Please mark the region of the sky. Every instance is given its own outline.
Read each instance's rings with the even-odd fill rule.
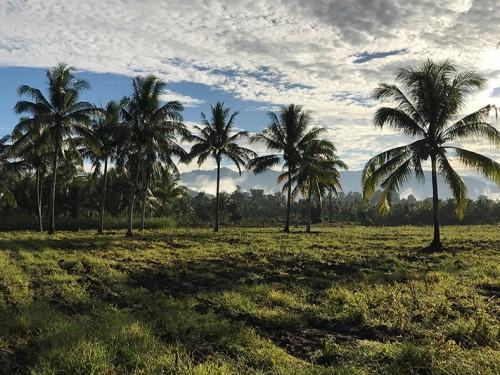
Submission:
[[[387,130],[376,129],[371,122],[374,110],[382,104],[371,99],[370,93],[381,82],[392,82],[397,69],[418,64],[429,58],[439,61],[450,58],[460,69],[475,70],[488,78],[488,87],[470,98],[464,112],[476,110],[487,104],[500,105],[500,8],[499,0],[325,0],[315,1],[293,0],[234,0],[228,1],[196,0],[182,1],[166,0],[0,0],[0,136],[9,133],[18,119],[11,111],[18,98],[15,90],[22,83],[44,88],[46,68],[64,62],[78,68],[78,76],[88,80],[92,87],[82,97],[98,104],[130,94],[132,76],[153,73],[167,82],[166,100],[179,100],[185,104],[184,118],[190,125],[200,120],[200,112],[208,112],[211,104],[221,100],[239,113],[236,125],[254,133],[269,124],[266,112],[290,103],[300,104],[312,113],[314,124],[327,128],[326,136],[336,144],[341,158],[354,170],[361,169],[366,161],[377,153],[405,143],[408,139]],[[500,151],[485,142],[473,142],[465,146],[500,161]],[[185,171],[198,167],[193,164],[179,168]],[[216,164],[209,162],[201,168],[212,169]],[[470,174],[456,165],[463,174]],[[256,151],[265,151],[260,145]]]

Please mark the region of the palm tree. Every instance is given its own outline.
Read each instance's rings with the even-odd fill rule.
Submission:
[[[166,167],[162,167],[157,177],[151,187],[151,192],[148,201],[152,209],[158,210],[161,214],[166,214],[170,211],[173,203],[187,194],[187,187],[179,184],[179,174],[170,172]]]
[[[302,106],[292,104],[287,107],[282,106],[279,113],[270,112],[269,116],[271,120],[271,124],[265,129],[251,138],[251,142],[260,141],[266,144],[268,150],[271,150],[277,153],[268,155],[256,157],[249,162],[249,168],[256,173],[260,173],[283,162],[286,169],[286,180],[291,181],[293,171],[297,169],[300,164],[306,148],[308,144],[317,140],[319,135],[325,130],[318,128],[309,129],[311,118],[309,112],[304,111]],[[287,188],[287,208],[285,225],[283,231],[289,232],[290,221],[291,199],[292,186],[288,183]]]
[[[21,120],[19,127],[28,127],[30,123],[40,121],[51,142],[52,160],[52,170],[51,203],[49,229],[49,234],[53,234],[55,230],[55,217],[56,179],[58,168],[59,156],[64,158],[67,150],[76,150],[85,141],[91,144],[91,132],[89,128],[91,121],[90,117],[97,109],[90,103],[79,100],[81,91],[90,87],[85,80],[77,79],[73,73],[74,69],[64,64],[60,64],[48,70],[46,74],[48,85],[48,98],[40,90],[26,85],[19,87],[18,92],[19,96],[26,96],[33,101],[23,100],[17,102],[14,111],[19,114],[27,113],[32,117]]]
[[[223,157],[227,157],[238,169],[241,176],[241,167],[246,165],[250,158],[257,156],[252,150],[239,146],[236,142],[237,140],[248,136],[248,132],[244,131],[240,131],[234,132],[234,121],[239,112],[230,113],[230,108],[225,108],[223,103],[218,102],[211,106],[211,117],[209,121],[204,113],[201,114],[203,128],[195,127],[198,131],[200,135],[192,135],[194,143],[190,151],[190,159],[197,158],[197,162],[200,167],[210,156],[216,161],[217,167],[216,200],[216,214],[214,228],[214,232],[218,232],[219,228],[219,196],[220,174],[220,168]]]
[[[10,152],[11,145],[9,144],[10,136],[5,136],[0,139],[0,174],[2,177],[0,180],[0,206],[5,205],[16,206],[16,200],[12,192],[9,187],[9,178],[16,169],[15,164],[10,160],[11,156],[11,150]]]
[[[449,153],[454,153],[463,165],[475,169],[500,185],[500,164],[480,154],[455,146],[451,143],[482,137],[487,138],[496,145],[500,144],[499,132],[487,122],[490,111],[493,107],[488,105],[471,114],[461,117],[466,97],[474,91],[485,86],[485,79],[472,71],[458,72],[450,62],[436,63],[429,60],[415,69],[401,69],[396,77],[396,81],[402,83],[402,89],[396,85],[382,84],[375,90],[374,97],[378,99],[390,98],[397,103],[397,107],[382,107],[377,110],[374,117],[375,125],[381,127],[387,126],[417,139],[413,143],[386,151],[372,158],[366,165],[363,172],[363,192],[365,200],[369,200],[379,185],[383,188],[378,204],[379,211],[386,214],[390,208],[390,194],[400,188],[414,171],[418,179],[424,180],[422,163],[430,158],[432,178],[434,237],[428,250],[438,250],[442,249],[438,216],[438,197],[437,174],[439,173],[450,186],[456,203],[456,213],[459,218],[463,216],[467,201],[467,189],[461,177],[452,167],[448,158]]]
[[[321,206],[322,198],[326,193],[330,192],[337,195],[338,189],[341,189],[339,169],[347,169],[347,165],[339,159],[336,153],[336,149],[332,142],[325,140],[320,140],[308,143],[304,150],[304,155],[298,167],[292,171],[292,178],[284,184],[283,189],[287,189],[295,184],[295,187],[292,192],[292,197],[296,197],[299,193],[308,201],[308,207],[306,231],[309,233],[311,229],[311,219],[312,199],[314,196],[319,207]],[[288,177],[286,172],[279,176],[279,180],[284,180]]]
[[[30,169],[35,171],[38,226],[40,232],[43,232],[43,214],[42,210],[43,194],[43,180],[49,169],[51,150],[52,145],[49,135],[41,121],[31,121],[27,118],[23,118],[20,122],[14,129],[12,133],[13,144],[11,148],[11,153],[17,157],[22,159],[25,165]]]
[[[101,193],[100,214],[100,224],[97,233],[102,234],[104,230],[104,220],[108,173],[108,163],[115,154],[117,143],[116,145],[117,132],[125,128],[120,126],[122,103],[118,103],[114,101],[109,101],[100,113],[96,116],[92,125],[92,129],[95,137],[99,144],[99,148],[97,153],[89,152],[88,155],[92,161],[94,171],[98,174],[103,168],[103,180]],[[104,160],[104,166],[101,165]]]
[[[156,183],[153,191],[153,195],[159,199],[163,204],[173,199],[179,198],[187,194],[188,188],[185,186],[180,184],[179,174],[171,173],[167,168],[162,168],[160,175]]]
[[[128,130],[124,136],[120,137],[119,141],[122,152],[119,153],[117,163],[128,172],[130,183],[127,237],[132,236],[133,213],[136,196],[142,191],[143,219],[146,201],[151,182],[158,170],[156,162],[160,162],[174,172],[178,172],[174,157],[185,158],[187,154],[179,144],[176,136],[189,139],[190,133],[182,122],[182,114],[183,106],[177,101],[173,101],[162,104],[161,96],[165,88],[166,84],[153,75],[143,77],[137,77],[133,79],[133,93],[122,110],[122,115]]]

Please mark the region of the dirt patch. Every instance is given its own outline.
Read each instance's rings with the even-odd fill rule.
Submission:
[[[397,340],[403,336],[403,332],[384,325],[374,326],[357,325],[338,321],[315,319],[279,322],[264,319],[245,313],[235,313],[208,300],[200,300],[195,309],[198,313],[204,314],[212,312],[224,319],[235,322],[241,322],[252,328],[260,335],[269,339],[292,355],[308,361],[313,361],[323,365],[329,365],[339,359],[329,355],[324,358],[317,355],[324,350],[326,342],[332,341],[346,345],[354,345],[357,340],[369,340],[383,342],[388,342]]]
[[[184,249],[189,247],[188,245],[176,242],[169,241],[165,241],[164,243],[167,247],[175,249]]]
[[[498,299],[500,298],[500,286],[491,284],[481,284],[477,286],[478,291],[482,294],[486,296]]]
[[[383,342],[392,341],[403,335],[403,331],[383,325],[373,326],[359,325],[351,323],[326,319],[314,318],[308,320],[308,324],[312,327],[331,334],[339,341],[350,341],[353,339],[357,339],[377,341]]]

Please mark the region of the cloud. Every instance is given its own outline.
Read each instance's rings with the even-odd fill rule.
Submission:
[[[357,64],[365,63],[376,59],[380,59],[385,58],[391,56],[396,56],[404,53],[408,50],[406,49],[402,49],[398,50],[387,51],[373,52],[368,52],[366,51],[360,54],[356,55],[356,59],[353,62]]]
[[[189,188],[195,191],[204,192],[210,194],[216,194],[216,180],[207,175],[199,175],[194,180],[189,182]],[[237,188],[237,187],[243,183],[246,177],[235,178],[229,177],[221,177],[219,187],[220,192],[233,193]]]
[[[313,1],[230,0],[222,1],[206,0],[176,1],[93,0],[79,1],[55,0],[6,0],[0,4],[0,65],[46,67],[64,61],[81,69],[124,74],[153,73],[170,82],[196,82],[229,92],[241,99],[261,102],[263,109],[295,101],[313,111],[316,122],[329,128],[329,137],[337,144],[340,155],[354,168],[359,168],[371,155],[408,140],[393,133],[374,129],[371,124],[374,109],[378,104],[368,97],[378,82],[391,82],[398,67],[414,64],[428,58],[439,60],[451,58],[462,68],[475,69],[490,79],[489,88],[471,98],[467,111],[498,101],[498,88],[500,84],[500,50],[495,47],[500,42],[498,0],[452,0],[446,1],[422,0],[411,2],[404,0],[335,0]],[[199,99],[170,92],[166,97],[181,99],[187,106],[200,104]],[[500,153],[488,148],[489,155],[499,160]]]
[[[204,100],[191,97],[192,96],[185,95],[168,90],[164,90],[163,95],[162,93],[161,99],[165,101],[178,101],[182,103],[185,107],[194,107],[205,103],[205,101]]]

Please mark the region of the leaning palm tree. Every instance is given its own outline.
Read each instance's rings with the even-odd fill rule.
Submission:
[[[98,233],[102,234],[104,230],[104,221],[108,172],[108,162],[114,157],[117,144],[116,145],[117,132],[124,130],[120,125],[122,103],[118,103],[114,101],[108,101],[101,113],[95,116],[92,126],[94,136],[99,144],[97,152],[90,151],[87,155],[91,160],[95,173],[99,174],[102,168],[103,177],[100,208],[100,221]],[[101,164],[104,160],[104,165]]]
[[[131,97],[127,99],[121,114],[128,130],[119,140],[121,150],[118,154],[117,165],[128,173],[130,181],[127,237],[132,236],[133,215],[135,199],[142,191],[142,205],[144,210],[152,178],[154,178],[157,170],[155,163],[160,162],[174,172],[178,172],[175,160],[176,156],[182,159],[188,155],[179,144],[177,137],[189,138],[190,133],[185,125],[181,114],[183,107],[179,101],[161,102],[161,96],[165,88],[166,84],[153,75],[143,77],[137,77],[133,79],[133,91]]]
[[[304,150],[304,155],[298,167],[292,171],[292,178],[284,184],[283,189],[287,189],[295,184],[295,187],[292,192],[292,197],[296,197],[300,193],[306,199],[308,204],[307,217],[306,232],[310,233],[311,227],[311,221],[312,199],[315,198],[318,206],[321,206],[323,196],[327,193],[332,193],[337,195],[338,189],[341,189],[339,169],[347,170],[347,165],[339,159],[336,153],[336,149],[332,142],[325,140],[319,140],[308,144]],[[286,172],[279,176],[279,180],[284,180],[288,177]]]
[[[481,137],[486,138],[496,145],[500,144],[500,133],[487,122],[492,106],[486,106],[471,114],[461,117],[466,97],[474,91],[484,87],[486,80],[472,71],[458,72],[450,62],[436,63],[429,60],[415,69],[401,69],[395,78],[404,87],[388,84],[382,84],[373,92],[376,99],[392,99],[397,105],[393,107],[382,107],[377,110],[374,117],[375,126],[382,127],[386,126],[418,139],[410,144],[386,151],[372,158],[366,165],[363,172],[363,192],[365,200],[369,200],[379,185],[383,188],[377,207],[381,213],[387,213],[390,208],[390,195],[405,183],[413,172],[422,181],[424,177],[422,163],[430,158],[432,179],[434,238],[428,250],[442,250],[438,214],[438,194],[437,175],[440,174],[449,185],[456,203],[456,213],[459,218],[463,216],[467,201],[467,189],[462,179],[452,166],[448,158],[449,154],[453,153],[463,165],[477,170],[500,185],[500,164],[482,155],[454,145],[453,143]]]
[[[26,113],[32,117],[21,120],[19,126],[26,126],[30,123],[39,121],[50,139],[52,154],[52,177],[49,234],[53,234],[55,230],[55,218],[56,178],[58,169],[59,157],[65,157],[67,150],[76,150],[82,145],[83,141],[91,143],[92,136],[89,127],[91,121],[90,116],[97,111],[92,104],[80,100],[80,92],[90,87],[85,80],[77,79],[73,73],[74,69],[64,64],[60,64],[48,70],[46,74],[48,85],[48,96],[46,97],[39,89],[25,85],[19,87],[18,94],[29,98],[33,101],[25,100],[18,101],[14,109],[16,113],[21,114]]]
[[[191,159],[197,158],[197,162],[200,167],[210,156],[216,161],[217,167],[216,198],[214,232],[218,232],[219,228],[219,196],[220,174],[221,161],[225,157],[229,159],[237,168],[241,176],[241,167],[246,165],[250,158],[257,156],[252,150],[239,146],[235,141],[249,136],[247,131],[240,131],[234,132],[234,122],[238,112],[231,113],[230,108],[225,108],[223,103],[218,102],[211,106],[211,117],[209,121],[204,113],[201,114],[203,128],[195,127],[198,131],[200,135],[191,135],[194,142],[189,154]]]
[[[324,129],[320,128],[309,129],[311,118],[309,112],[304,111],[302,107],[297,105],[292,104],[287,107],[283,106],[279,113],[270,112],[269,116],[271,120],[271,124],[265,129],[251,138],[252,143],[258,141],[265,143],[268,149],[277,153],[257,157],[251,160],[247,166],[256,173],[260,173],[281,163],[283,163],[286,170],[286,180],[291,181],[293,171],[297,169],[304,154],[304,151],[309,143],[316,141]],[[290,221],[291,201],[292,186],[288,183],[287,188],[287,205],[285,225],[283,231],[289,232]]]

